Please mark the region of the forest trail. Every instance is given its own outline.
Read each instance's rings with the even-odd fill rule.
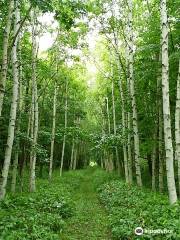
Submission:
[[[76,205],[76,211],[73,217],[68,220],[64,229],[61,235],[61,240],[85,240],[83,239],[90,240],[98,239],[105,240],[110,240],[111,236],[110,232],[108,228],[108,216],[105,210],[99,201],[97,195],[93,181],[93,176],[92,171],[86,171],[87,174],[83,174],[81,183],[80,184],[72,198]]]

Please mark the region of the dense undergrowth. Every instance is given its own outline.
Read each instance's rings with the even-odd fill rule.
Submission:
[[[71,196],[75,190],[79,185],[82,177],[77,174],[73,174],[69,173],[60,179],[58,173],[54,178],[51,184],[46,180],[38,180],[37,184],[38,188],[37,192],[31,194],[27,193],[12,195],[8,195],[0,204],[1,209],[0,214],[0,240],[24,240],[28,239],[35,240],[41,239],[54,240],[59,239],[59,235],[62,230],[64,223],[65,219],[73,215],[74,213],[74,204],[72,200],[71,201]]]
[[[166,196],[151,192],[146,189],[141,190],[135,186],[129,186],[122,181],[114,180],[103,185],[98,189],[101,201],[105,206],[109,214],[109,219],[112,231],[113,238],[126,240],[131,239],[166,239],[164,240],[171,239],[177,240],[180,239],[180,207],[178,204],[174,206],[170,206],[168,200]],[[135,229],[140,226],[144,231],[143,235],[139,236],[135,236]],[[164,234],[157,233],[147,232],[150,230],[163,230]]]
[[[101,239],[120,239],[124,240],[139,239],[155,239],[176,240],[180,239],[180,207],[178,204],[174,206],[170,206],[166,195],[162,195],[154,193],[147,189],[140,190],[137,186],[129,186],[114,173],[108,173],[98,168],[94,167],[83,170],[72,171],[65,173],[61,179],[56,171],[51,184],[45,179],[38,179],[37,184],[37,191],[34,193],[18,193],[14,195],[8,194],[4,201],[0,202],[0,240],[43,240],[76,239],[81,240],[81,237],[92,240]],[[164,234],[160,234],[146,233],[147,230],[158,230],[156,229],[167,230],[171,232]],[[136,227],[142,227],[145,233],[141,236],[136,236],[134,232]],[[97,196],[99,196],[100,201],[98,204]],[[106,212],[102,209],[104,205]]]

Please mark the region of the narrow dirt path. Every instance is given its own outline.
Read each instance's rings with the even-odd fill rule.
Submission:
[[[108,227],[108,217],[105,211],[99,202],[93,184],[93,177],[88,171],[88,174],[83,176],[80,186],[72,197],[75,202],[76,206],[76,211],[73,217],[68,220],[61,236],[61,240],[99,240],[110,240],[111,236]]]

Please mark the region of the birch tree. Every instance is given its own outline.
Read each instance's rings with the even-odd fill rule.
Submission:
[[[36,41],[37,31],[36,12],[36,11],[34,8],[32,11],[32,24],[33,22],[32,29],[32,115],[31,130],[32,144],[31,153],[30,172],[30,181],[29,188],[30,192],[34,192],[36,189],[35,183],[35,179],[36,155],[36,151],[38,132],[38,114],[39,116],[38,107],[38,99],[37,86],[36,71],[37,51],[37,39]]]
[[[52,126],[51,141],[50,159],[49,172],[49,180],[51,180],[52,176],[53,159],[54,151],[54,142],[55,138],[56,122],[56,111],[57,105],[56,107],[57,103],[56,104],[57,100],[57,85],[55,82],[54,91],[53,106],[53,112],[52,121],[53,119]]]
[[[169,66],[168,45],[168,24],[167,11],[166,0],[161,0],[160,3],[161,26],[162,48],[162,88],[163,106],[163,110],[164,132],[165,148],[166,160],[167,182],[168,187],[169,199],[171,204],[175,203],[177,200],[176,186],[175,185],[174,170],[173,161],[174,163],[173,149],[172,142],[171,121],[170,109],[169,96]]]
[[[73,136],[72,145],[71,154],[70,165],[69,169],[72,170],[73,166],[74,153],[74,149],[75,143],[74,137]]]
[[[62,175],[62,173],[64,161],[64,156],[66,141],[66,134],[67,124],[67,120],[68,104],[68,98],[67,100],[68,95],[67,97],[68,91],[68,80],[66,79],[65,95],[65,106],[64,121],[64,128],[65,132],[63,138],[63,143],[61,156],[60,171],[60,178]]]
[[[140,160],[139,140],[138,124],[137,109],[135,92],[134,79],[134,70],[133,63],[134,65],[133,48],[133,32],[132,23],[133,19],[132,14],[132,0],[128,0],[128,36],[129,34],[128,43],[128,52],[129,58],[128,56],[129,66],[129,74],[130,90],[131,100],[133,116],[132,123],[133,127],[134,143],[135,164],[136,171],[136,175],[137,185],[141,187],[142,185],[141,173]]]
[[[158,148],[159,152],[158,156],[159,162],[159,191],[162,192],[163,192],[164,184],[164,180],[163,182],[164,176],[164,166],[163,162],[164,164],[163,157],[163,143],[162,145],[163,139],[163,128],[162,123],[163,125],[162,120],[163,116],[162,115],[162,105],[160,100],[159,107],[159,113],[158,111],[159,119],[159,135],[158,133],[159,141]]]
[[[8,55],[9,37],[11,29],[11,26],[13,14],[14,4],[14,0],[10,0],[9,3],[8,8],[8,12],[6,25],[4,31],[3,45],[2,58],[2,67],[0,73],[0,118],[2,113],[3,102],[5,90],[6,79],[8,64]],[[15,32],[14,36],[16,34]]]
[[[18,62],[17,52],[18,42],[19,38],[17,37],[12,49],[12,61],[13,81],[13,92],[10,113],[10,118],[8,130],[7,146],[6,144],[4,163],[2,171],[2,178],[0,188],[0,199],[4,199],[6,192],[7,181],[9,170],[10,163],[11,159],[12,150],[14,139],[15,128],[18,99],[19,76],[19,72],[18,67],[19,63]],[[19,6],[18,1],[15,1],[14,25],[14,29],[13,32],[15,36],[17,30],[19,26],[20,18]]]
[[[106,102],[106,106],[107,118],[108,130],[109,136],[111,133],[111,124],[110,120],[109,105],[109,101],[108,97],[105,98]],[[109,159],[107,163],[107,167],[108,171],[112,171],[114,169],[113,158],[112,160],[112,155],[110,152],[109,157]]]
[[[19,90],[18,107],[18,117],[16,125],[17,125],[16,130],[16,135],[18,135],[20,134],[21,124],[21,117],[23,109],[23,93],[22,76],[22,67],[21,50],[21,45],[19,48],[19,60],[20,64],[19,69]],[[11,192],[13,192],[14,193],[16,189],[16,186],[17,170],[19,158],[19,154],[20,146],[19,135],[15,146],[15,154],[13,164],[12,177],[11,188]]]
[[[177,161],[178,167],[178,173],[179,189],[179,196],[180,194],[180,59],[179,61],[179,66],[177,82],[177,88],[176,101],[175,118],[175,160]]]
[[[113,124],[114,134],[116,137],[117,132],[116,121],[116,113],[115,104],[114,89],[114,84],[113,73],[112,75],[112,83],[111,87],[112,97],[112,102],[113,118]],[[116,155],[116,162],[119,174],[120,174],[120,164],[119,160],[120,162],[119,157],[118,148],[116,145],[115,149]],[[111,67],[112,69],[112,66]]]

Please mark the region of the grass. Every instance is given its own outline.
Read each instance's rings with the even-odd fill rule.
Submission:
[[[135,186],[129,186],[115,174],[106,172],[96,167],[89,167],[91,168],[81,170],[65,172],[60,179],[58,171],[54,173],[51,185],[47,179],[37,179],[37,192],[33,193],[18,193],[14,195],[8,194],[4,201],[0,202],[0,240],[60,240],[99,240],[108,240],[113,239],[120,240],[147,239],[158,240],[162,239],[167,240],[176,240],[180,239],[180,208],[178,204],[174,206],[170,206],[166,195],[161,195],[144,188],[140,189]],[[146,233],[139,237],[135,235],[134,231],[136,227],[140,227],[151,230],[160,229],[164,229],[171,230],[171,233],[165,234],[160,234]]]
[[[97,239],[101,239],[106,240],[111,239],[110,229],[108,227],[108,219],[107,214],[104,209],[100,204],[97,197],[97,193],[95,191],[95,187],[93,183],[93,174],[94,170],[92,169],[87,170],[79,171],[79,173],[82,177],[82,181],[77,191],[73,194],[72,198],[76,205],[76,211],[73,217],[68,220],[62,233],[60,239],[68,240],[83,239],[90,240]]]
[[[14,195],[8,194],[4,201],[0,202],[0,240],[23,240],[27,239],[36,240],[47,239],[45,240],[68,239],[93,239],[110,239],[110,232],[108,226],[108,219],[107,214],[98,199],[96,189],[98,181],[93,181],[99,177],[99,183],[102,183],[109,179],[108,174],[101,170],[97,170],[94,168],[90,168],[86,170],[71,171],[64,173],[62,178],[59,177],[59,171],[55,172],[51,184],[46,179],[37,179],[37,191],[34,193],[18,193]],[[102,173],[99,175],[98,171]]]

